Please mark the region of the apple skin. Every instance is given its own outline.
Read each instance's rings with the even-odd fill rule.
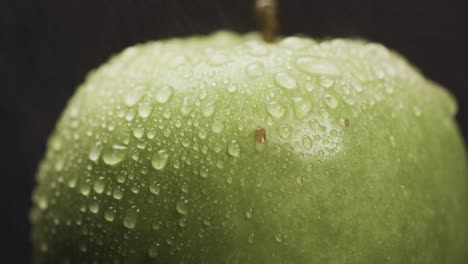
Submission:
[[[455,100],[445,89],[426,79],[400,56],[380,45],[359,40],[335,40],[318,41],[303,37],[288,37],[271,44],[262,42],[257,34],[238,35],[230,32],[218,32],[209,36],[153,42],[130,47],[90,74],[70,101],[49,141],[45,157],[39,166],[31,213],[34,263],[400,263],[467,263],[468,220],[467,161],[464,144],[454,118],[457,108]]]

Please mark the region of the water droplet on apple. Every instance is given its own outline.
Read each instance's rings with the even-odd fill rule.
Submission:
[[[235,85],[231,85],[227,88],[228,92],[233,93],[237,90],[237,86]]]
[[[286,73],[277,73],[274,78],[275,78],[276,83],[283,88],[288,89],[294,89],[297,87],[297,83],[296,79],[295,79],[288,74]]]
[[[119,188],[115,188],[113,191],[113,198],[117,200],[121,200],[123,196],[123,191]]]
[[[325,101],[328,106],[333,109],[334,109],[338,106],[338,102],[336,98],[332,95],[329,94],[325,95]]]
[[[202,115],[206,117],[210,117],[213,113],[215,111],[215,107],[213,103],[207,103],[207,105],[206,103],[202,109]]]
[[[145,132],[143,127],[137,127],[133,130],[133,134],[135,138],[140,139],[143,137],[144,133]]]
[[[311,102],[307,101],[301,101],[295,104],[295,112],[296,116],[298,119],[302,119],[306,117],[308,115],[312,108],[312,106]]]
[[[417,106],[413,106],[413,111],[416,117],[420,117],[422,114],[422,113],[421,109]]]
[[[214,53],[208,60],[208,64],[212,66],[218,66],[226,63],[228,59],[226,56],[220,53]]]
[[[200,139],[205,139],[207,136],[207,132],[205,130],[201,129],[198,131],[198,135]]]
[[[247,65],[246,69],[246,73],[249,77],[253,77],[254,78],[263,75],[265,69],[264,68],[264,64],[260,62],[257,62]]]
[[[254,242],[254,234],[253,233],[251,234],[250,235],[248,239],[248,243],[250,244],[253,244]]]
[[[115,210],[111,205],[104,213],[104,217],[106,221],[111,222],[113,222],[115,218]]]
[[[187,215],[188,213],[188,201],[184,199],[180,199],[182,200],[177,201],[176,206],[176,210],[179,214],[183,215]]]
[[[138,115],[142,118],[147,118],[151,113],[153,109],[153,107],[151,103],[149,102],[145,102],[141,104],[140,103],[138,110]]]
[[[287,125],[282,125],[278,128],[278,132],[281,138],[286,139],[290,137],[291,133],[292,132],[290,127]]]
[[[302,138],[302,145],[307,149],[313,148],[312,147],[312,140],[308,135],[304,135]]]
[[[218,134],[223,130],[224,126],[221,120],[214,120],[211,125],[211,129],[214,133]]]
[[[188,193],[189,189],[189,188],[188,184],[184,183],[183,185],[182,183],[181,190],[183,193]]]
[[[152,182],[149,186],[149,188],[150,192],[156,195],[159,195],[160,191],[160,184],[156,182]]]
[[[106,185],[105,182],[104,177],[100,176],[93,184],[93,188],[96,193],[99,194],[103,193]]]
[[[89,196],[91,189],[91,187],[89,183],[85,181],[80,184],[80,189],[79,187],[80,193],[84,196]]]
[[[96,162],[99,158],[101,154],[102,150],[102,146],[101,142],[97,142],[91,149],[88,155],[89,159],[92,161]]]
[[[164,150],[159,150],[157,153],[153,154],[152,158],[151,159],[151,164],[154,169],[159,170],[163,170],[167,163],[169,157],[168,153]]]
[[[141,99],[143,95],[143,91],[140,89],[129,92],[125,97],[124,102],[124,103],[129,107],[133,106]]]
[[[283,235],[281,234],[276,234],[275,237],[276,242],[281,243],[283,240]]]
[[[240,154],[240,146],[237,140],[232,140],[228,145],[228,153],[233,157],[238,157]]]
[[[267,55],[269,52],[267,48],[267,47],[264,46],[257,42],[249,42],[248,44],[247,42],[248,48],[249,48],[248,53],[253,56],[259,57]]]
[[[181,113],[183,116],[187,116],[191,113],[192,109],[192,108],[189,103],[188,100],[188,98],[184,98],[183,102],[180,109]]]
[[[48,208],[48,203],[47,198],[43,196],[39,196],[37,199],[37,203],[39,208],[42,210],[44,210]]]
[[[253,215],[253,210],[251,207],[250,209],[246,211],[245,215],[247,219],[251,219]]]
[[[329,88],[333,86],[334,84],[334,80],[333,80],[326,76],[321,76],[319,79],[319,83],[322,87],[327,88]]]
[[[185,227],[186,225],[186,218],[182,217],[178,222],[179,222],[179,226],[181,227]]]
[[[167,103],[170,100],[173,93],[173,89],[171,86],[165,85],[167,86],[164,86],[156,92],[156,97],[155,97],[157,102],[163,104]]]
[[[123,219],[123,222],[122,222],[125,227],[129,229],[133,229],[136,227],[138,218],[139,209],[134,206],[133,206],[129,209],[128,209]]]
[[[148,255],[149,257],[154,259],[155,258],[159,255],[158,254],[159,243],[155,242],[153,243],[152,243],[150,247],[148,249]]]
[[[131,192],[135,194],[138,194],[140,190],[140,185],[139,187],[138,183],[135,182],[130,188]]]
[[[301,57],[303,58],[299,58],[296,62],[298,69],[306,73],[317,75],[337,75],[341,74],[341,72],[339,68],[335,65],[328,61],[319,58],[309,57]]]
[[[118,145],[113,145],[110,147],[105,147],[102,156],[104,163],[111,166],[116,165],[123,161],[126,155],[126,149],[128,149],[124,146]]]
[[[91,213],[96,214],[99,212],[99,203],[98,205],[97,201],[93,200],[88,204],[88,208]]]
[[[207,169],[205,166],[202,166],[200,169],[199,175],[201,176],[199,177],[206,178],[207,178],[209,173],[208,167]]]
[[[280,118],[284,115],[286,111],[284,107],[280,104],[277,102],[271,102],[267,104],[266,109],[268,113],[272,116],[276,118]]]
[[[312,42],[303,38],[293,36],[291,37],[287,37],[282,40],[281,39],[280,45],[285,47],[286,48],[294,50],[300,50],[305,48],[311,44]]]

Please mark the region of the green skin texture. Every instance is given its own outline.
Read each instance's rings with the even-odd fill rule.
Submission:
[[[89,74],[67,106],[48,144],[46,155],[39,167],[31,214],[34,263],[291,263],[467,263],[468,228],[467,159],[463,141],[454,118],[457,109],[456,102],[446,90],[426,79],[400,56],[380,45],[363,41],[338,39],[323,41],[302,37],[289,37],[265,44],[257,34],[238,35],[230,32],[219,32],[208,36],[152,42],[129,48]],[[266,130],[266,142],[258,143],[254,131],[260,127]],[[167,163],[163,166],[156,160],[161,149],[167,154]]]

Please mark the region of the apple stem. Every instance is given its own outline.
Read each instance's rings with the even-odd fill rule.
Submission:
[[[264,41],[269,42],[273,41],[277,35],[278,31],[278,17],[277,0],[255,0],[255,13],[259,22],[263,37]]]

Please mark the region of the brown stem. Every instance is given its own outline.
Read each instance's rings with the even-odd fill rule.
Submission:
[[[272,42],[276,38],[278,31],[278,17],[277,0],[255,0],[255,11],[257,18],[259,22],[263,37],[266,42]]]

